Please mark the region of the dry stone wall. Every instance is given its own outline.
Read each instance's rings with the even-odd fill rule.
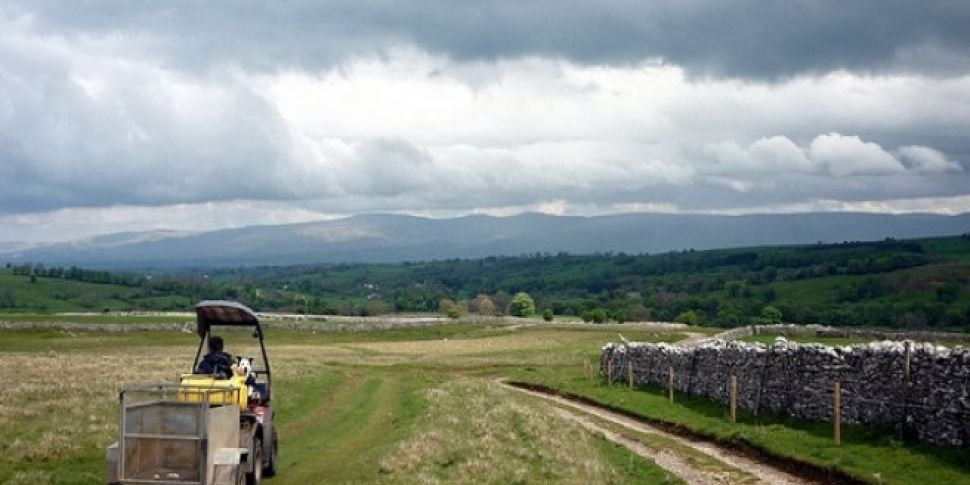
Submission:
[[[691,348],[662,343],[606,344],[601,355],[601,371],[612,380],[627,382],[628,365],[632,363],[635,383],[639,386],[650,384],[666,387],[672,370],[675,391],[729,403],[731,375],[738,378],[738,407],[754,413],[773,412],[805,419],[832,422],[835,381],[841,384],[842,422],[893,427],[928,442],[970,447],[970,349],[958,347],[952,349],[911,342],[876,342],[864,345],[833,347],[817,344],[799,344],[780,338],[772,345],[715,339]]]

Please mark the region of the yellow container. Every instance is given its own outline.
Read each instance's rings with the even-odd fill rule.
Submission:
[[[181,374],[178,396],[178,400],[185,402],[200,402],[205,399],[205,395],[209,395],[209,403],[213,405],[238,404],[241,410],[246,410],[248,406],[248,389],[245,383],[245,377],[235,376],[229,379],[216,379],[209,375],[191,374]]]

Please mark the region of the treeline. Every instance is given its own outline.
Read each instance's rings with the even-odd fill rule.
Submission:
[[[467,260],[455,259],[394,265],[318,265],[237,269],[224,272],[223,277],[315,295],[310,311],[321,308],[326,312],[372,314],[376,311],[417,312],[442,311],[442,301],[454,301],[459,308],[474,312],[473,300],[484,296],[496,302],[496,313],[506,313],[510,295],[522,291],[534,297],[539,311],[548,310],[558,315],[573,315],[590,321],[675,320],[730,326],[759,322],[778,311],[784,320],[845,325],[960,326],[970,321],[967,305],[956,297],[966,291],[966,275],[929,272],[904,281],[892,276],[909,269],[953,263],[927,250],[922,242],[887,239],[882,241],[711,251],[686,251],[656,255],[602,254],[589,255],[547,254]],[[787,283],[804,285],[822,296],[814,298],[778,294],[777,288]],[[951,238],[970,252],[967,237]],[[350,295],[361,299],[355,304],[343,299]]]
[[[55,266],[47,267],[42,264],[35,264],[31,263],[15,265],[9,263],[5,266],[15,275],[69,279],[67,280],[103,284],[113,284],[134,287],[142,286],[147,281],[144,277],[130,274],[84,269],[74,266],[67,267]]]
[[[523,293],[533,298],[537,314],[573,315],[593,322],[658,320],[733,326],[761,321],[914,327],[933,326],[961,327],[970,325],[970,264],[970,236],[933,240],[856,242],[706,251],[684,251],[654,255],[613,253],[587,255],[545,254],[465,260],[459,259],[393,264],[340,264],[237,268],[157,275],[107,273],[76,268],[12,267],[15,274],[121,285],[135,289],[138,296],[179,295],[190,299],[219,298],[240,300],[257,309],[322,314],[375,315],[391,312],[420,312],[508,314],[515,294]]]

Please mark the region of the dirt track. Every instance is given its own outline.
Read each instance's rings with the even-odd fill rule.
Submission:
[[[581,403],[559,396],[513,386],[503,382],[507,388],[555,403],[563,416],[606,438],[627,448],[638,455],[653,460],[661,467],[689,483],[696,484],[750,483],[783,484],[815,483],[708,442],[692,440],[667,432],[650,425],[593,405]],[[697,466],[696,459],[671,447],[653,447],[630,435],[643,434],[662,437],[684,447],[718,462],[723,465],[715,468]],[[617,426],[613,429],[597,423],[598,419]],[[617,429],[633,433],[627,434]]]

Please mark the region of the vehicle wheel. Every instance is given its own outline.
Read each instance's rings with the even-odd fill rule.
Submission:
[[[260,438],[255,438],[253,442],[253,463],[252,472],[246,474],[246,485],[259,485],[261,481],[263,469],[263,457],[262,444]]]
[[[269,477],[275,476],[277,471],[278,455],[278,438],[274,429],[272,440],[272,444],[269,458],[263,471],[263,475]]]

